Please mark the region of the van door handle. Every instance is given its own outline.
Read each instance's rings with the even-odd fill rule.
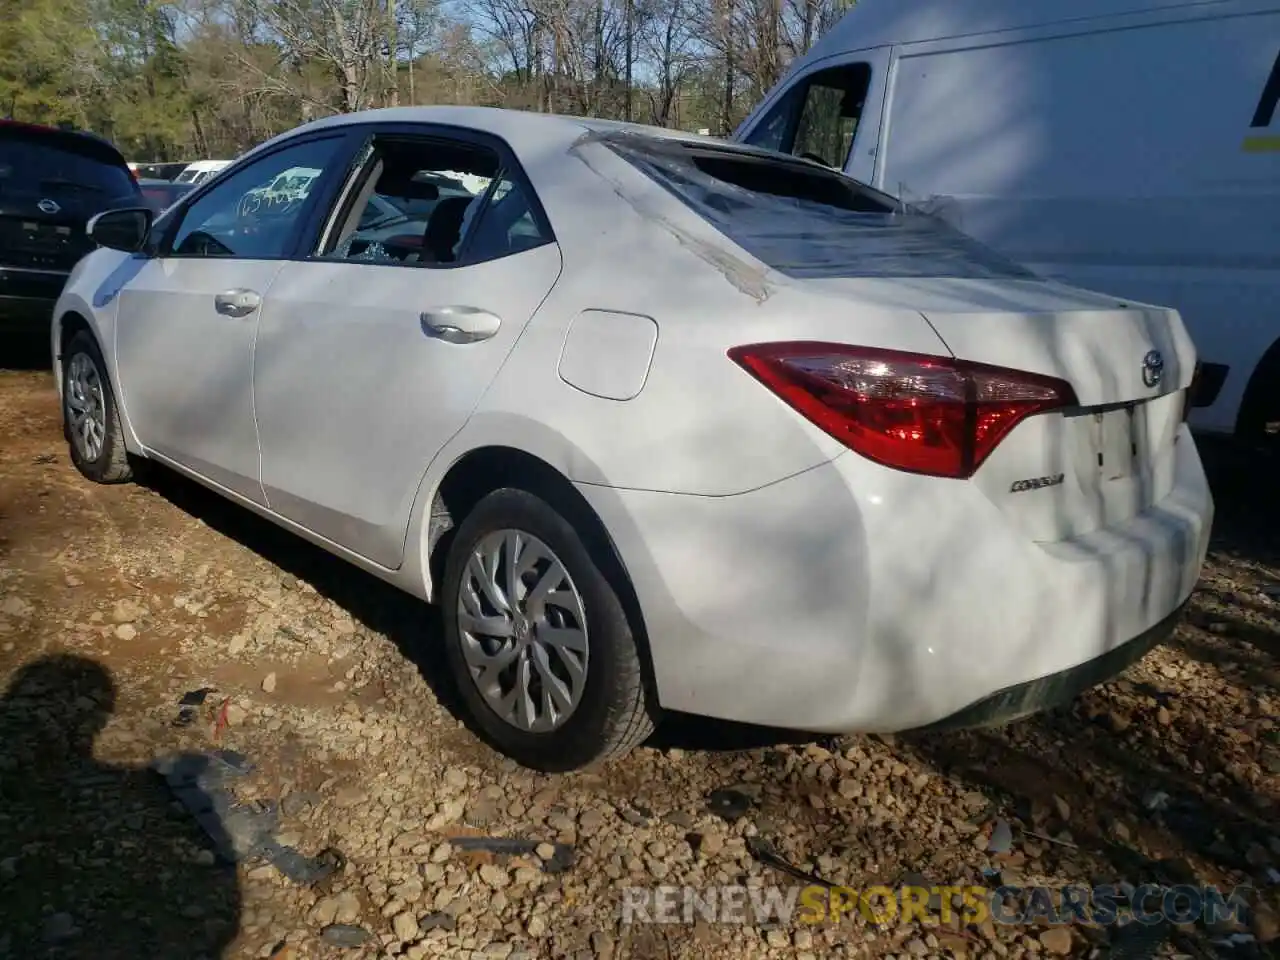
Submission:
[[[420,316],[421,327],[426,335],[452,344],[467,344],[489,339],[497,333],[501,324],[500,318],[493,313],[469,306],[445,306],[424,311]]]
[[[261,303],[261,296],[257,292],[246,289],[232,289],[215,295],[215,308],[218,313],[232,317],[244,317],[258,309]]]

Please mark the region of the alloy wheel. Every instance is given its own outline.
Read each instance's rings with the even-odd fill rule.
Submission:
[[[486,534],[474,547],[460,583],[457,610],[460,641],[470,677],[490,708],[507,723],[527,733],[546,733],[562,727],[580,703],[586,683],[589,658],[587,627],[582,597],[561,560],[547,544],[522,530],[505,529]]]
[[[67,370],[67,379],[64,389],[68,411],[71,439],[81,457],[88,462],[95,462],[101,456],[106,437],[107,417],[102,378],[93,359],[81,351],[72,357]]]

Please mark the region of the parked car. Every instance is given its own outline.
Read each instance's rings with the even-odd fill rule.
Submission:
[[[74,264],[94,246],[84,231],[91,216],[110,208],[136,205],[141,195],[120,154],[110,143],[93,134],[11,121],[0,121],[0,330],[47,331],[56,300]]]
[[[129,479],[132,456],[157,460],[443,610],[445,652],[466,705],[491,743],[531,768],[570,770],[643,741],[664,708],[808,731],[893,730],[1002,721],[1054,703],[1120,670],[1169,633],[1201,570],[1214,506],[1195,445],[1183,421],[1196,357],[1177,312],[1040,280],[932,217],[899,211],[893,199],[815,163],[692,135],[522,112],[440,107],[375,111],[319,120],[260,146],[153,224],[149,209],[108,212],[90,227],[103,249],[84,259],[59,303],[53,341],[72,460],[88,479],[106,483]],[[449,170],[489,183],[479,195],[438,197],[417,246],[392,249],[363,234],[372,198],[413,197]],[[242,211],[242,199],[297,166],[319,170],[297,202]]]
[[[1204,431],[1261,439],[1268,425],[1280,425],[1280,246],[1280,3],[1275,0],[1036,0],[862,0],[792,68],[734,135],[742,142],[814,158],[909,201],[924,203],[975,237],[1045,276],[1127,298],[1170,304],[1182,314],[1204,364],[1191,424]],[[1198,70],[1172,66],[1195,61]]]
[[[171,181],[155,179],[139,179],[138,183],[144,199],[149,207],[158,215],[171,206],[180,198],[194,189],[195,185],[190,183],[179,183]]]
[[[230,165],[232,161],[222,160],[203,160],[194,162],[188,165],[174,178],[175,182],[194,185],[202,183]]]
[[[173,162],[141,163],[136,162],[128,164],[136,178],[166,181],[172,181],[191,165],[189,161]]]

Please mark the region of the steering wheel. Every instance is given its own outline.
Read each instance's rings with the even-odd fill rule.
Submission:
[[[234,256],[236,252],[211,234],[202,230],[195,230],[184,239],[175,252],[182,254],[209,257]]]

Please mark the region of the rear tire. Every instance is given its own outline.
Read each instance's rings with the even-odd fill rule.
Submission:
[[[548,772],[566,772],[626,753],[644,741],[654,729],[656,711],[647,696],[638,648],[622,604],[580,535],[564,517],[539,497],[521,489],[505,488],[486,495],[462,521],[449,547],[440,597],[448,662],[465,706],[484,736],[500,751],[526,767]],[[516,557],[514,576],[509,562]]]
[[[72,462],[83,475],[94,482],[106,484],[125,482],[132,478],[133,473],[125,445],[114,395],[98,345],[90,333],[82,330],[73,336],[62,356],[63,398],[62,406],[64,433],[68,440]]]

